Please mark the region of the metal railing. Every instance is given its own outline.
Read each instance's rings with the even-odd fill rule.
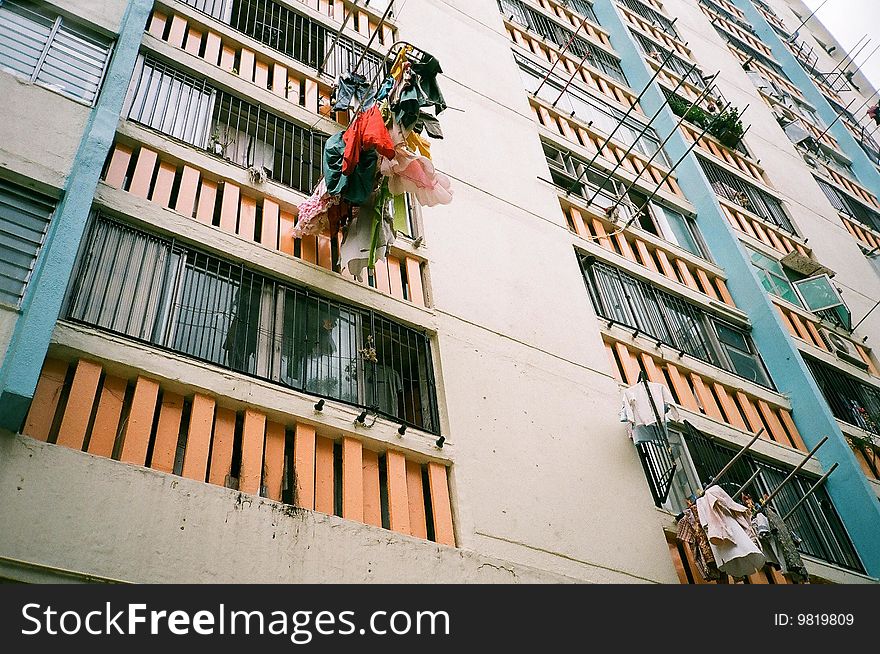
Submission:
[[[323,151],[327,136],[280,117],[258,105],[252,104],[224,91],[217,90],[204,80],[191,76],[149,57],[141,57],[133,75],[128,98],[127,118],[203,149],[232,163],[247,168],[262,168],[268,178],[307,194],[311,193],[321,175]]]
[[[673,21],[652,7],[644,4],[638,0],[617,0],[617,2],[648,21],[655,25],[666,33],[676,38],[680,37],[679,36],[674,26]]]
[[[864,572],[864,568],[826,489],[821,486],[799,506],[787,521],[787,525],[801,540],[798,547],[801,553],[859,572]],[[727,473],[721,485],[731,494],[744,484],[758,471],[757,477],[747,491],[753,498],[758,499],[778,486],[791,470],[746,453],[733,466]],[[721,444],[707,436],[694,430],[685,430],[684,439],[697,474],[702,484],[706,484],[720,472],[736,453],[737,449]],[[786,484],[772,502],[778,513],[784,517],[807,492],[817,479],[805,473],[797,473],[793,479]]]
[[[316,70],[325,59],[337,35],[336,31],[273,0],[180,0],[196,9],[230,25],[234,29]],[[365,49],[352,39],[340,34],[338,40],[321,72],[333,77],[346,74],[355,66]],[[383,56],[368,50],[358,72],[369,79],[373,78],[382,65]]]
[[[722,16],[732,23],[754,35],[754,28],[748,23],[738,16],[731,12],[729,10],[713,0],[699,0],[701,4],[705,6],[714,12]]]
[[[558,0],[558,2],[571,10],[576,12],[592,21],[598,25],[601,25],[597,17],[594,12],[591,2],[588,0]]]
[[[621,83],[629,84],[619,60],[580,36],[576,36],[574,31],[557,23],[519,0],[497,0],[500,12],[506,16],[513,16],[513,20],[550,41],[560,48],[565,47],[568,43],[568,51],[573,57],[580,58],[586,57],[586,62]]]
[[[437,434],[439,430],[435,386],[429,337],[373,311],[329,300],[312,291],[260,275],[242,265],[210,255],[171,239],[159,237],[97,215],[91,225],[65,313],[70,320],[119,334],[286,387],[374,410],[381,415]]]
[[[781,201],[715,164],[698,156],[699,162],[714,191],[720,196],[757,215],[791,234],[796,236],[796,232]]]
[[[775,59],[760,51],[725,29],[720,25],[713,22],[712,24],[718,34],[730,44],[748,56],[752,57],[787,81],[791,81],[780,64]]]
[[[669,49],[658,44],[640,33],[630,30],[631,34],[635,38],[643,53],[660,61],[666,61],[665,68],[673,72],[701,90],[706,88],[707,84],[700,73],[698,68],[692,70],[692,64]]]
[[[804,359],[826,400],[834,416],[839,419],[873,434],[880,436],[880,388],[869,385],[820,361],[805,356]]]
[[[880,231],[880,212],[878,212],[821,179],[814,177],[814,178],[834,208],[856,220],[873,230]]]
[[[617,268],[598,261],[593,257],[581,254],[579,258],[595,310],[600,317],[636,330],[684,353],[741,377],[746,363],[745,358],[751,358],[749,365],[764,372],[752,380],[771,389],[772,384],[747,332],[711,317],[700,307],[628,274]],[[733,335],[751,351],[737,350],[740,368],[724,354],[731,352],[723,346],[732,341]],[[718,325],[722,326],[726,340],[721,341],[718,335]]]

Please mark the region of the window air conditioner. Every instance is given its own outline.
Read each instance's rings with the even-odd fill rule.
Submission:
[[[861,357],[856,350],[854,345],[850,341],[838,334],[830,330],[822,328],[821,332],[823,337],[838,358],[865,371],[869,369],[868,365]]]

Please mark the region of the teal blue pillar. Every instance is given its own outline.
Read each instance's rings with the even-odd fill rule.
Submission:
[[[148,16],[152,7],[152,0],[129,0],[123,16],[112,56],[99,97],[90,114],[60,201],[55,212],[21,304],[21,309],[0,372],[0,427],[13,431],[21,428],[32,398],[61,307],[87,221],[103,165],[113,141]]]
[[[773,29],[758,9],[748,0],[733,0],[734,4],[744,12],[746,19],[752,26],[758,38],[766,45],[771,48],[774,59],[779,63],[791,81],[817,110],[818,114],[826,125],[831,125],[829,132],[839,144],[844,152],[852,161],[852,168],[859,181],[875,195],[880,196],[880,173],[846,126],[837,118],[837,114],[813,80]],[[857,102],[852,108],[856,108],[862,102]],[[880,100],[876,98],[868,107]]]
[[[826,470],[836,461],[839,468],[828,478],[827,489],[868,573],[880,577],[880,504],[858,464],[825,400],[757,277],[738,238],[724,217],[719,203],[695,156],[692,152],[676,169],[677,182],[697,212],[700,229],[715,261],[724,269],[728,277],[727,285],[738,307],[748,312],[753,328],[753,338],[778,389],[791,399],[794,420],[807,446],[812,448],[825,434],[830,438],[816,456]],[[620,56],[630,85],[638,91],[645,87],[652,74],[612,0],[595,0],[594,10],[602,25],[610,32],[613,46]],[[660,87],[655,83],[643,96],[642,105],[649,116],[666,103]],[[689,144],[677,129],[665,148],[672,161],[676,161],[686,153]],[[674,130],[677,118],[667,106],[653,124],[662,137]]]

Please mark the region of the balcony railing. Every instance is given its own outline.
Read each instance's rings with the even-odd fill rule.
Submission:
[[[841,191],[819,178],[815,178],[820,187],[834,208],[858,221],[871,229],[880,231],[880,211],[872,208]]]
[[[656,25],[666,33],[676,38],[680,38],[675,28],[673,21],[655,9],[637,0],[617,0],[620,4],[624,6],[634,13]]]
[[[658,63],[666,61],[665,67],[701,90],[706,88],[706,82],[701,75],[699,67],[690,70],[692,64],[682,57],[672,52],[667,48],[654,42],[637,32],[630,30],[644,54],[655,59]]]
[[[755,186],[741,179],[718,165],[698,157],[701,166],[716,194],[755,214],[791,234],[797,234],[785,210],[781,201]]]
[[[372,80],[382,64],[382,57],[374,52],[364,52],[364,48],[346,35],[340,35],[335,47],[330,50],[337,35],[335,31],[273,0],[180,0],[186,4],[229,25],[234,29],[314,69],[318,69],[330,51],[330,57],[320,71],[332,77],[345,74],[352,69],[363,54],[364,59],[358,72]]]
[[[835,417],[872,434],[880,436],[880,388],[869,385],[820,361],[805,356],[804,359],[815,379]]]
[[[677,350],[768,388],[774,387],[748,333],[726,322],[712,317],[699,306],[639,279],[617,268],[595,260],[592,256],[583,255],[579,257],[595,310],[600,317],[643,333]]]
[[[127,103],[127,118],[202,149],[242,167],[262,169],[268,178],[309,195],[320,177],[323,149],[327,136],[276,115],[260,106],[242,100],[235,96],[215,88],[206,81],[181,72],[150,57],[140,57],[133,76]]]
[[[120,334],[293,389],[371,409],[390,418],[436,433],[439,429],[429,336],[373,312],[326,299],[310,291],[266,277],[241,266],[167,239],[157,237],[99,216],[95,218],[85,246],[66,314],[72,320]]]

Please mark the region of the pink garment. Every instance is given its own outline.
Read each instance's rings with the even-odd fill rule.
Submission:
[[[764,566],[766,558],[757,545],[750,519],[750,512],[748,508],[736,502],[718,485],[705,489],[705,494],[697,500],[697,508],[701,524],[704,526],[714,556],[719,569],[735,577],[743,577],[752,574]]]
[[[390,132],[395,144],[395,155],[393,159],[382,158],[380,165],[380,172],[389,178],[388,189],[394,196],[409,192],[421,205],[430,207],[440,204],[449,204],[452,200],[451,182],[447,176],[437,171],[429,158],[413,153],[407,149],[404,136],[395,122]]]
[[[291,235],[295,238],[319,234],[329,228],[328,209],[339,203],[340,197],[328,195],[325,182],[323,178],[317,185],[312,195],[298,206],[298,216],[296,225],[291,231]]]

